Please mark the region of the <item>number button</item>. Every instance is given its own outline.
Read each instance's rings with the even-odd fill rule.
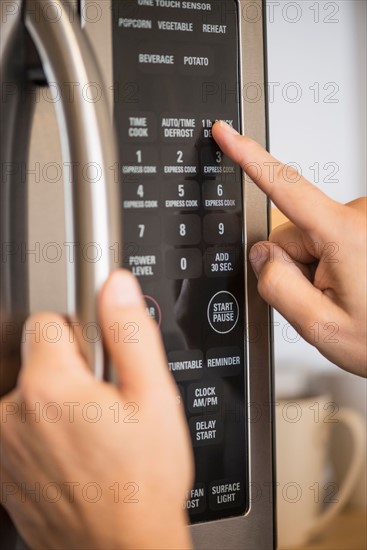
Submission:
[[[200,277],[202,273],[202,258],[200,250],[196,249],[184,249],[178,250],[172,249],[167,252],[166,257],[166,271],[168,279],[192,279]]]
[[[200,205],[200,190],[197,182],[188,180],[177,181],[177,183],[171,182],[165,186],[165,207],[168,209],[198,209]]]
[[[241,226],[239,217],[234,214],[209,214],[205,216],[203,224],[203,233],[205,241],[210,244],[222,244],[226,243],[231,244],[241,242]]]
[[[236,173],[236,167],[234,163],[227,157],[215,146],[211,145],[212,146],[205,146],[201,149],[200,156],[200,160],[201,170],[204,176],[204,177],[213,176],[218,176],[218,175],[227,177],[230,176],[233,180],[233,177]]]
[[[146,214],[140,215],[125,214],[124,219],[124,241],[127,243],[135,243],[138,245],[158,245],[160,241],[160,220],[158,216]]]
[[[138,182],[126,182],[122,189],[123,203],[124,209],[155,209],[159,207],[159,189],[154,185],[149,182],[143,181],[142,183]]]
[[[199,215],[187,214],[185,215],[174,215],[170,216],[166,219],[165,232],[166,242],[171,245],[195,245],[199,243],[201,239],[201,223]]]
[[[122,174],[125,181],[127,177],[132,177],[153,176],[157,175],[158,169],[158,156],[156,148],[149,146],[142,146],[138,144],[135,147],[131,146],[124,148],[122,154]]]
[[[173,175],[195,176],[197,173],[197,156],[195,148],[186,146],[176,145],[178,146],[165,146],[162,152],[163,170],[164,174]]]
[[[241,203],[241,196],[240,187],[235,183],[220,183],[217,179],[212,181],[206,181],[203,186],[203,203],[205,208],[210,210],[219,209],[230,209],[239,208]]]

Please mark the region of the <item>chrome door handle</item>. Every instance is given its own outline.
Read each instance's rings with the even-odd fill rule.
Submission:
[[[24,12],[24,22],[40,56],[47,81],[60,84],[74,83],[73,100],[63,94],[55,104],[62,147],[63,160],[73,167],[72,183],[65,182],[65,205],[67,241],[77,243],[74,270],[68,269],[68,313],[77,322],[76,333],[81,350],[96,378],[107,376],[102,342],[99,331],[96,297],[113,266],[112,246],[122,238],[119,222],[119,187],[114,170],[117,159],[117,150],[111,117],[108,107],[107,94],[89,42],[76,21],[72,19],[60,0],[24,0],[22,8]],[[91,101],[82,92],[92,83],[99,87],[101,98],[97,101]],[[81,252],[92,245],[99,253],[97,261],[87,261]],[[95,337],[86,339],[81,335],[86,334],[86,328],[91,328]],[[93,169],[96,177],[90,178],[89,169]],[[13,2],[20,6],[22,2]]]

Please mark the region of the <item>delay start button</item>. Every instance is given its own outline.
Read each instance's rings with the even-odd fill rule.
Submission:
[[[213,296],[208,304],[207,313],[208,322],[214,331],[220,334],[226,334],[232,331],[235,327],[238,321],[239,315],[239,308],[238,303],[234,295],[227,291],[220,291]]]

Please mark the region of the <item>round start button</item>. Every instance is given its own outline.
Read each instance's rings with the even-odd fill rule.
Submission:
[[[231,332],[235,327],[238,321],[239,315],[239,308],[238,303],[234,295],[227,291],[220,291],[213,296],[208,304],[207,313],[208,322],[214,331],[220,334],[225,334]]]

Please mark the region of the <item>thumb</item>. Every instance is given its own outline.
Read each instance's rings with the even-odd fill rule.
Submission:
[[[147,313],[144,299],[137,281],[131,273],[125,270],[116,270],[111,275],[104,286],[100,294],[99,300],[100,318],[107,351],[111,358],[116,370],[118,385],[127,391],[140,391],[148,390],[166,383],[170,378],[166,359],[157,324],[151,319]]]
[[[258,280],[258,290],[263,299],[278,311],[300,334],[308,342],[315,345],[313,327],[315,322],[325,322],[338,316],[337,306],[320,290],[314,287],[306,275],[307,267],[294,261],[283,248],[273,243],[267,242],[260,242],[253,246],[250,252],[249,258]],[[322,315],[328,319],[320,319]]]

